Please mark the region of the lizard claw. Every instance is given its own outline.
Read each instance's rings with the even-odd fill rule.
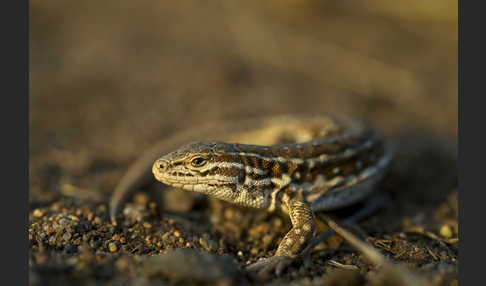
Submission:
[[[261,258],[256,262],[246,267],[246,270],[254,274],[259,278],[267,278],[270,274],[274,273],[278,278],[288,266],[290,266],[293,261],[293,259],[289,257],[285,256],[274,256],[269,258]]]

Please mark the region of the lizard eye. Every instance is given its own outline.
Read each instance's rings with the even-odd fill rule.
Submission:
[[[205,158],[201,157],[196,157],[191,160],[191,165],[195,167],[199,167],[203,166],[206,162]]]

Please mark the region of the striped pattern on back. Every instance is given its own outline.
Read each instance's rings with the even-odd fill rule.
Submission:
[[[326,125],[320,126],[317,122],[307,123],[302,121],[302,127],[311,130],[311,140],[305,142],[281,144],[269,146],[216,142],[196,142],[188,144],[156,161],[153,170],[155,176],[161,182],[188,190],[200,192],[242,205],[260,208],[266,208],[271,211],[280,208],[283,198],[299,193],[310,203],[316,201],[327,193],[333,191],[346,192],[347,187],[377,176],[386,168],[391,156],[376,133],[359,122],[332,120],[326,117]],[[199,167],[190,164],[196,158],[202,158],[204,165]]]

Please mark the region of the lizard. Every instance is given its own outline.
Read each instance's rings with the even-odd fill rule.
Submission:
[[[154,147],[138,160],[118,185],[110,202],[110,213],[112,221],[116,225],[116,215],[121,205],[134,190],[148,181],[151,168],[153,178],[165,185],[203,194],[243,206],[266,210],[270,212],[280,210],[289,215],[292,227],[279,244],[274,256],[255,263],[247,268],[256,271],[263,269],[282,271],[292,260],[308,251],[315,236],[315,212],[335,210],[358,202],[371,195],[386,172],[392,158],[391,150],[370,125],[356,119],[326,115],[315,116],[290,115],[243,121],[239,124],[227,123],[212,131],[222,136],[208,137],[199,131],[184,133]],[[204,137],[212,139],[204,141],[194,141]],[[258,144],[251,142],[255,137],[259,137]]]

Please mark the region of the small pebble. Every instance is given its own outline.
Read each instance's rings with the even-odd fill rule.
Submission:
[[[68,217],[72,220],[75,221],[79,221],[79,218],[73,215],[69,215]]]
[[[229,220],[231,220],[233,218],[234,214],[233,210],[229,209],[226,209],[224,213],[224,217]]]
[[[35,209],[33,212],[33,216],[39,218],[37,217],[41,217],[43,216],[43,212],[38,209]]]
[[[50,245],[54,245],[56,243],[56,239],[55,236],[51,236],[49,239],[49,243]]]
[[[107,208],[106,205],[103,204],[98,206],[98,211],[101,212],[106,212]]]
[[[167,242],[169,240],[170,232],[168,232],[164,233],[161,237],[162,241]]]
[[[207,251],[209,251],[217,249],[218,247],[217,243],[215,241],[208,239],[200,238],[199,241],[200,245]]]
[[[108,244],[109,251],[112,252],[116,252],[117,250],[117,245],[114,243],[112,242]]]
[[[150,223],[146,222],[145,223],[144,221],[143,226],[148,229],[152,228],[152,225]]]
[[[152,210],[156,210],[157,208],[157,204],[153,202],[150,202],[149,204],[149,208]]]
[[[100,240],[96,240],[96,242],[93,238],[91,241],[90,239],[89,246],[92,248],[96,249],[101,245],[101,241]]]
[[[72,236],[70,232],[67,232],[63,234],[63,238],[65,241],[69,241],[70,240]]]
[[[264,247],[268,247],[272,242],[274,237],[273,236],[273,235],[268,234],[264,236],[262,240],[263,244]]]
[[[135,203],[141,206],[146,206],[149,200],[149,198],[146,194],[142,193],[137,193],[136,195],[135,193],[134,199]]]
[[[451,228],[447,225],[443,225],[440,230],[440,235],[445,238],[451,238],[453,234]]]

